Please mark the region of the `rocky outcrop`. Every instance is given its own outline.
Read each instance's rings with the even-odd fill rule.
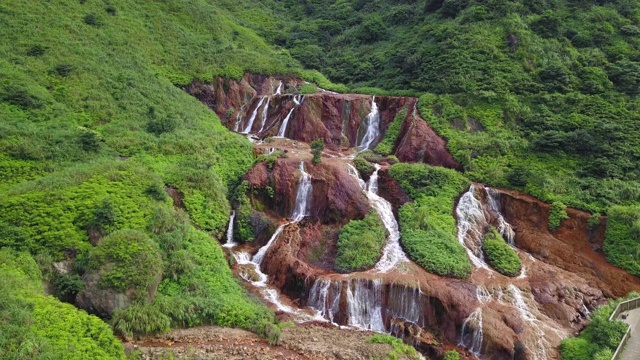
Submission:
[[[362,219],[369,211],[369,203],[362,190],[348,172],[343,162],[329,160],[313,165],[309,160],[305,165],[306,171],[311,175],[313,191],[311,201],[310,218],[320,221],[324,224],[338,224],[343,225],[352,219]],[[253,194],[257,192],[252,190],[272,188],[273,197],[268,200],[267,206],[279,217],[285,218],[290,216],[295,205],[296,193],[300,176],[299,165],[301,160],[295,159],[280,158],[275,162],[273,169],[269,169],[265,163],[259,163],[245,175]]]
[[[547,230],[550,209],[550,205],[528,195],[515,191],[501,189],[499,199],[507,221],[513,225],[516,233],[516,246],[528,252],[543,261],[575,274],[588,281],[590,285],[599,289],[608,297],[621,297],[632,291],[640,291],[640,279],[607,262],[604,255],[600,250],[603,244],[606,225],[605,218],[601,219],[600,225],[589,230],[588,221],[591,215],[589,213],[573,209],[567,209],[568,219],[563,221],[558,229],[553,233]]]
[[[303,82],[293,78],[277,78],[246,74],[241,80],[215,78],[210,85],[197,79],[183,89],[215,111],[229,129],[242,132],[247,130],[261,138],[275,136],[281,133],[287,138],[308,143],[317,139],[322,139],[328,148],[334,150],[358,145],[366,130],[363,121],[372,109],[373,96],[354,94],[340,94],[322,91],[315,94],[303,95],[297,93]],[[402,121],[401,132],[394,141],[393,152],[400,160],[408,162],[424,162],[432,165],[460,169],[461,167],[447,150],[446,141],[440,137],[417,112],[417,98],[380,96],[375,98],[380,117],[380,134],[373,143],[374,146],[382,140],[386,131],[396,116],[402,109],[406,109],[406,115]],[[283,128],[284,122],[288,118],[287,126]]]

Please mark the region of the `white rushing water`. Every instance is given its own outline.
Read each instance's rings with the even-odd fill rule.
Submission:
[[[367,127],[364,135],[358,147],[364,150],[369,149],[372,144],[376,139],[380,132],[380,115],[378,109],[377,103],[375,101],[375,95],[372,100],[371,110],[363,122],[363,125]]]
[[[307,305],[316,310],[324,318],[329,320],[333,324],[337,325],[336,322],[335,315],[340,311],[340,299],[342,292],[342,282],[337,281],[333,282],[327,279],[317,279],[310,290],[308,301],[307,300]]]
[[[269,106],[271,101],[271,97],[269,97],[266,104],[263,109],[262,113],[261,126],[259,132],[261,132],[263,131],[266,124],[268,118],[268,114]]]
[[[389,233],[382,255],[375,267],[377,271],[385,273],[396,267],[399,262],[409,262],[400,244],[400,233],[398,224],[393,213],[391,204],[383,198],[377,195],[378,187],[378,173],[381,165],[375,164],[375,172],[371,175],[367,189],[367,196],[370,203],[376,211],[382,220],[384,226]]]
[[[251,115],[248,121],[246,126],[242,132],[244,134],[248,134],[250,133],[256,118],[259,110],[262,105],[263,104],[266,97],[262,97],[254,110]]]
[[[282,122],[280,127],[276,136],[278,138],[285,138],[286,131],[291,117],[296,107],[300,106],[302,102],[303,101],[304,101],[304,96],[301,98],[302,100],[298,100],[298,96],[293,96],[293,101],[295,105],[296,106],[292,107]]]
[[[486,227],[487,223],[481,204],[475,197],[475,186],[471,185],[469,190],[461,197],[456,208],[456,212],[458,223],[458,241],[464,246],[471,261],[476,267],[491,270],[482,257],[482,241],[483,235],[482,231]]]
[[[533,360],[547,360],[548,358],[547,351],[551,346],[546,337],[545,325],[537,319],[527,304],[521,291],[517,286],[511,284],[507,287],[511,295],[511,304],[516,307],[522,319],[528,323],[528,325],[534,332],[535,337],[534,344],[529,343],[527,347],[533,356]],[[562,337],[563,335],[558,332],[557,329],[549,329],[555,331],[558,336]]]
[[[236,214],[234,209],[231,214],[227,230],[226,237],[227,237],[226,242],[223,246],[228,248],[232,248],[236,246],[237,245],[236,241],[235,243],[233,238],[234,230],[234,222],[235,216]]]
[[[511,225],[505,220],[497,201],[494,190],[488,187],[485,187],[485,190],[489,204],[490,210],[497,214],[498,228],[497,228],[499,232],[503,237],[512,247],[516,244],[514,242],[515,238],[515,233]]]
[[[483,304],[484,304],[491,300],[491,295],[486,288],[482,285],[477,285],[476,290],[476,296],[479,301]]]
[[[478,308],[470,314],[463,324],[461,334],[461,339],[458,345],[466,348],[477,356],[481,354],[483,338],[483,333],[482,326],[483,328],[482,308]]]
[[[298,187],[296,198],[295,206],[291,217],[297,222],[301,220],[308,215],[309,210],[310,206],[310,198],[312,194],[312,188],[311,177],[305,170],[304,162],[301,160],[299,167],[301,174],[301,178]]]
[[[275,93],[275,95],[281,95],[282,93],[282,89],[283,83],[284,82],[280,81]]]
[[[382,313],[382,289],[380,280],[354,279],[347,285],[347,300],[348,322],[350,326],[373,331],[384,333],[385,329]]]

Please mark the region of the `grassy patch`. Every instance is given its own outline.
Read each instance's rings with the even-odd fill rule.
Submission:
[[[381,250],[385,243],[387,233],[378,214],[374,211],[372,211],[362,220],[352,220],[346,225],[342,229],[339,236],[337,247],[337,254],[335,264],[337,270],[343,272],[349,272],[367,269],[373,266],[381,256]]]
[[[389,335],[381,334],[376,334],[367,339],[367,343],[380,344],[390,344],[393,348],[393,352],[387,354],[385,359],[397,359],[403,355],[411,359],[420,359],[421,357],[417,351],[412,346],[405,344],[399,339]]]
[[[471,265],[463,247],[456,238],[457,231],[455,219],[452,214],[452,210],[459,194],[469,185],[469,181],[461,174],[453,170],[421,164],[396,164],[390,168],[389,173],[394,179],[398,180],[401,186],[414,201],[406,204],[400,210],[399,217],[402,237],[401,241],[405,250],[412,259],[428,271],[441,275],[462,278],[467,277],[471,272]]]
[[[396,115],[386,131],[383,140],[375,147],[375,152],[385,156],[391,155],[393,151],[394,144],[395,144],[401,130],[403,122],[407,114],[407,110],[406,106],[396,114]]]
[[[503,275],[512,276],[519,276],[522,266],[520,259],[514,249],[508,245],[497,230],[492,226],[485,236],[483,240],[482,248],[491,266]]]
[[[603,249],[607,255],[607,260],[611,263],[622,268],[635,275],[640,277],[640,208],[636,206],[629,207],[615,206],[609,210],[605,240]]]

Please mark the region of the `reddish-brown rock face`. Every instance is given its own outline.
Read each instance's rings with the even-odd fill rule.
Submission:
[[[323,139],[328,148],[335,150],[346,147],[354,147],[358,145],[366,130],[363,121],[372,109],[373,96],[324,92],[307,95],[297,94],[302,81],[290,78],[277,79],[273,78],[247,74],[240,80],[214,78],[212,85],[195,80],[185,88],[186,92],[193,95],[217,113],[224,123],[229,129],[241,132],[245,130],[262,138],[277,135],[282,132],[289,139],[309,143],[317,139]],[[461,168],[446,148],[446,141],[437,134],[418,113],[416,109],[417,98],[407,97],[394,97],[383,96],[375,98],[380,117],[380,134],[373,143],[374,147],[381,141],[387,128],[402,109],[406,109],[406,115],[402,121],[401,131],[394,143],[393,152],[400,160],[408,162],[423,162],[433,165],[459,169]],[[286,128],[282,126],[289,117]]]
[[[594,230],[589,230],[588,221],[591,214],[573,209],[567,209],[568,219],[563,221],[558,229],[552,233],[547,230],[550,205],[540,201],[535,198],[519,192],[510,190],[499,190],[499,200],[504,210],[506,220],[512,224],[516,233],[516,246],[525,250],[543,261],[578,275],[588,281],[590,285],[600,289],[608,297],[621,297],[634,290],[640,290],[640,279],[607,262],[603,254],[598,251],[603,244],[606,225],[604,219]]]

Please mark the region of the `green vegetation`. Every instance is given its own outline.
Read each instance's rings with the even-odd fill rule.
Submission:
[[[357,157],[352,160],[354,161],[353,162],[355,167],[361,175],[363,175],[370,176],[375,170],[375,168],[373,164],[361,157]]]
[[[310,143],[311,151],[313,155],[312,163],[316,164],[320,163],[322,160],[321,155],[325,147],[324,142],[322,139],[318,139]]]
[[[315,85],[311,84],[305,84],[301,86],[299,90],[300,94],[314,94],[318,92],[318,88]]]
[[[549,217],[548,224],[549,230],[554,231],[560,226],[562,221],[569,218],[566,211],[566,205],[561,202],[557,201],[551,204]]]
[[[640,294],[634,293],[630,293],[627,297],[612,301],[609,304],[598,307],[591,315],[591,321],[578,337],[566,339],[561,343],[560,349],[563,359],[568,360],[603,360],[607,355],[610,360],[626,331],[628,325],[619,320],[609,321],[610,317],[618,303],[639,296]]]
[[[395,115],[393,122],[389,126],[386,131],[383,140],[375,147],[375,152],[384,156],[392,155],[393,151],[393,147],[399,135],[402,128],[402,125],[407,114],[407,110],[406,106]]]
[[[155,282],[159,281],[163,268],[161,255],[157,244],[153,241],[143,232],[134,230],[119,230],[104,238],[95,248],[91,249],[88,259],[88,269],[101,273],[100,286],[104,288],[111,288],[124,293],[129,289],[134,289],[146,295],[147,289]]]
[[[607,261],[626,270],[632,274],[640,277],[640,207],[636,206],[625,207],[623,206],[615,206],[610,208],[608,216],[605,240],[603,249],[607,255]]]
[[[0,252],[0,353],[3,359],[84,359],[88,358],[109,360],[124,359],[124,350],[119,340],[114,336],[110,327],[98,318],[75,308],[71,305],[65,304],[50,296],[45,296],[41,286],[42,275],[36,263],[28,253],[15,251],[4,247]]]
[[[640,116],[640,54],[638,0],[610,1],[539,1],[513,0],[490,3],[478,0],[419,0],[411,2],[380,0],[367,2],[351,0],[330,3],[289,0],[270,4],[276,14],[286,14],[287,18],[279,32],[273,35],[273,42],[287,47],[292,55],[307,67],[318,69],[334,80],[350,85],[353,91],[370,94],[407,93],[421,94],[419,105],[420,113],[448,142],[448,146],[471,180],[522,190],[550,203],[560,201],[570,206],[603,213],[613,204],[631,205],[640,201],[640,143],[638,123]]]
[[[403,247],[411,259],[430,272],[441,275],[462,278],[469,276],[472,268],[464,248],[458,241],[456,237],[457,232],[456,221],[452,214],[455,202],[460,193],[470,185],[469,181],[461,174],[453,170],[421,164],[407,164],[401,163],[392,166],[389,171],[390,175],[398,181],[404,190],[414,201],[403,205],[399,212],[399,221],[401,229],[401,239]]]
[[[460,360],[460,355],[455,349],[446,352],[444,358],[444,360]]]
[[[390,344],[393,348],[393,352],[386,354],[385,359],[391,360],[398,359],[403,355],[411,359],[421,359],[420,354],[412,346],[405,344],[399,339],[389,335],[383,334],[376,334],[367,339],[367,343],[382,344]]]
[[[485,235],[483,241],[482,248],[490,264],[494,268],[500,273],[507,276],[515,276],[519,275],[522,267],[521,261],[514,249],[509,246],[498,231],[494,227],[490,227],[489,231]]]
[[[379,216],[375,211],[371,210],[369,214],[362,220],[352,220],[341,229],[337,245],[337,254],[335,264],[337,270],[343,272],[350,272],[364,270],[373,266],[377,262],[381,255],[381,250],[385,243],[387,233]]]

